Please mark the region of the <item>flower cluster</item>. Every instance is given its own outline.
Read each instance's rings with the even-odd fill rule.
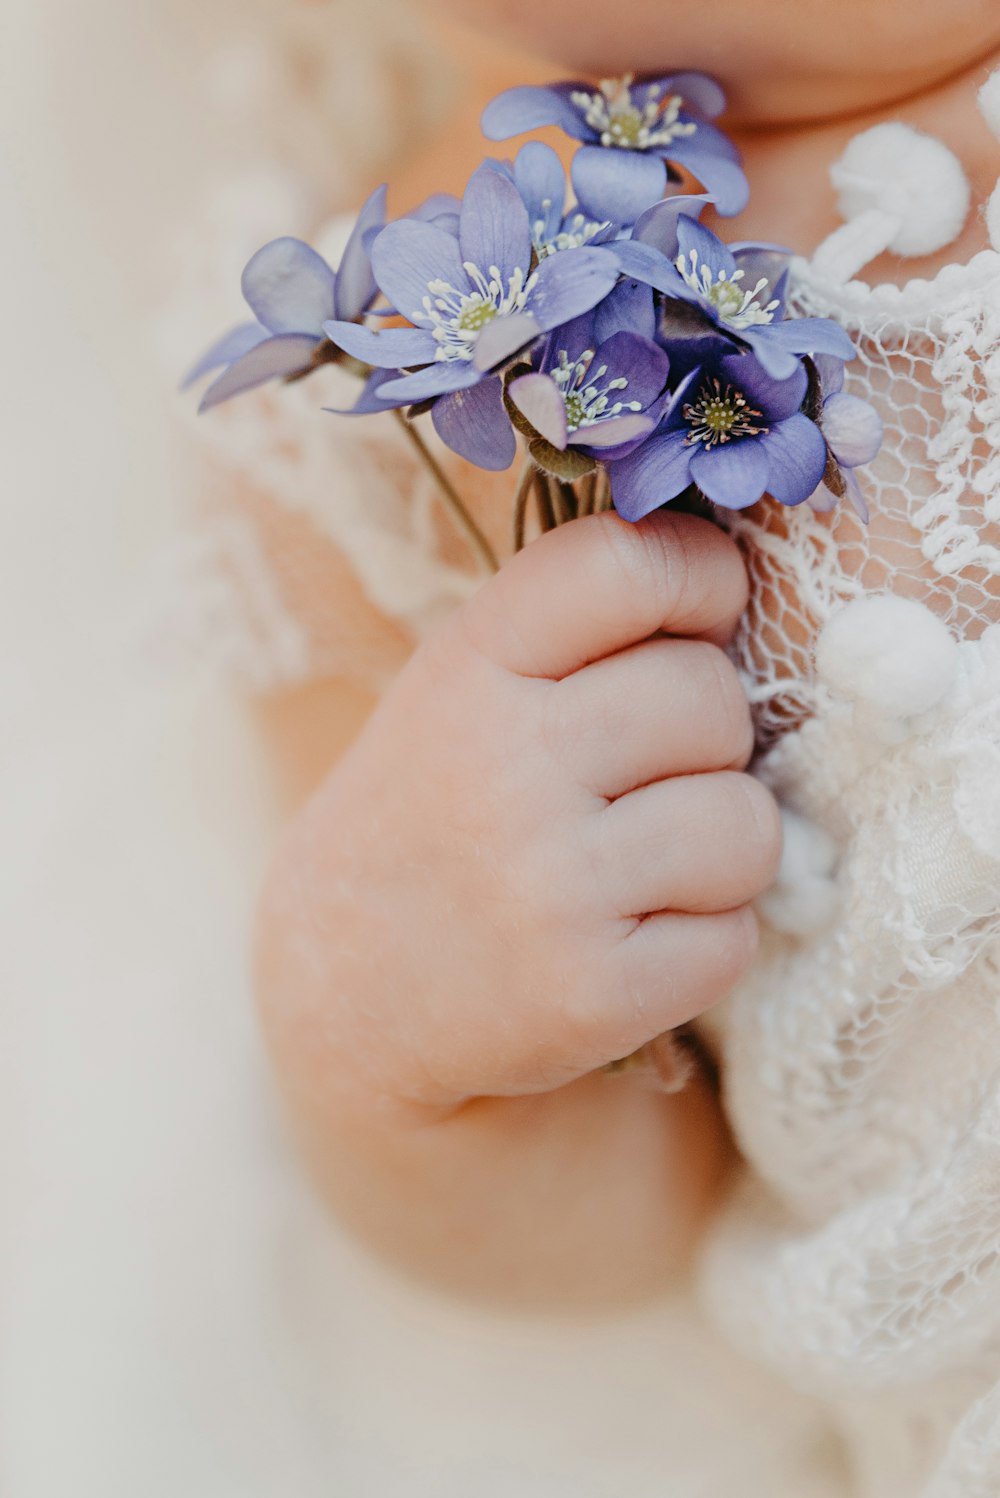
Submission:
[[[864,502],[853,470],[878,452],[882,429],[873,408],[843,391],[844,365],[855,356],[850,337],[832,320],[787,316],[788,249],[765,243],[726,244],[699,220],[708,205],[723,217],[741,212],[749,193],[736,148],[712,122],[725,104],[716,82],[698,73],[679,73],[638,84],[632,78],[512,89],[490,102],[483,115],[484,134],[496,140],[555,125],[577,143],[568,178],[557,151],[535,140],[524,144],[513,161],[484,160],[460,200],[440,194],[406,217],[386,222],[384,187],[365,204],[336,272],[301,240],[279,239],[259,250],[244,271],[243,293],[255,317],[211,348],[189,378],[220,370],[201,402],[203,409],[270,378],[296,379],[325,363],[343,363],[364,381],[351,415],[394,410],[407,427],[427,412],[443,444],[482,469],[507,470],[523,442],[527,458],[517,503],[521,539],[525,495],[536,486],[542,526],[609,502],[630,521],[693,489],[718,506],[741,509],[768,495],[783,504],[828,509],[845,496],[864,517]],[[686,174],[703,191],[678,193]]]

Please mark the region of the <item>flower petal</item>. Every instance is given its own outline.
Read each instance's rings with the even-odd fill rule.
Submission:
[[[292,333],[273,336],[258,344],[229,366],[206,391],[199,405],[199,411],[203,412],[235,395],[273,379],[285,377],[309,366],[320,338],[309,334]]]
[[[438,361],[414,373],[390,380],[380,388],[379,395],[395,403],[410,404],[469,387],[479,382],[483,378],[470,362],[462,360],[450,361]]]
[[[361,315],[375,298],[378,290],[371,268],[369,236],[372,230],[379,230],[385,224],[387,188],[383,185],[376,189],[362,207],[343,252],[336,275],[334,318],[351,322]]]
[[[268,330],[257,322],[242,324],[226,333],[207,350],[184,378],[181,388],[186,389],[212,370],[231,364],[257,345],[269,337]]]
[[[434,404],[432,420],[437,433],[449,448],[477,466],[490,471],[501,471],[510,467],[517,450],[516,438],[503,403],[501,380],[492,376],[472,388],[446,396]]]
[[[378,235],[372,247],[372,265],[376,280],[389,301],[407,320],[419,324],[428,322],[423,302],[431,282],[442,280],[464,293],[469,285],[456,238],[437,224],[404,219],[389,224]]]
[[[793,354],[826,354],[849,363],[855,357],[856,351],[849,334],[837,323],[831,319],[814,317],[800,318],[793,317],[767,326],[766,335],[772,343]]]
[[[461,207],[461,202],[453,193],[439,192],[430,195],[404,217],[420,221],[436,223],[443,218],[449,219],[458,217]]]
[[[540,223],[540,238],[544,243],[560,232],[566,197],[566,175],[558,155],[550,146],[538,141],[531,141],[524,145],[518,153],[514,166],[514,182],[527,208],[532,231]]]
[[[625,377],[628,381],[627,387],[618,393],[618,397],[631,402],[638,401],[644,410],[656,400],[666,385],[670,364],[667,354],[651,340],[620,330],[597,347],[591,372],[606,364],[608,373],[601,380],[602,385],[609,378]]]
[[[493,369],[510,359],[517,352],[530,346],[541,334],[542,330],[536,318],[529,313],[519,313],[496,318],[486,324],[476,339],[473,363],[476,370],[482,373]]]
[[[730,330],[731,336],[747,346],[761,367],[773,381],[783,381],[793,377],[801,366],[801,359],[784,348],[779,341],[772,337],[772,325],[759,325],[737,330]]]
[[[622,273],[668,295],[678,295],[696,301],[698,296],[686,286],[672,262],[654,245],[638,240],[619,240],[608,246],[609,251],[615,255]]]
[[[654,339],[656,330],[656,315],[651,288],[634,280],[626,280],[619,282],[593,312],[593,336],[599,342],[603,342],[615,332],[624,331],[631,332],[641,337]]]
[[[485,271],[497,266],[505,282],[517,269],[527,278],[530,267],[532,246],[527,210],[514,183],[488,166],[482,165],[474,173],[466,189],[460,217],[459,240],[462,259]]]
[[[608,463],[615,509],[626,520],[637,521],[682,492],[690,482],[690,460],[694,450],[681,431],[669,431],[652,437],[623,460]]]
[[[671,261],[675,260],[679,250],[677,235],[678,220],[682,214],[695,222],[711,200],[707,194],[695,195],[680,194],[655,204],[640,216],[634,227],[632,239],[651,245],[656,248]]]
[[[571,165],[572,184],[582,209],[593,219],[610,220],[619,224],[633,224],[646,210],[663,197],[667,176],[665,164],[657,154],[586,145],[576,152]]]
[[[548,371],[554,363],[558,363],[560,354],[565,353],[569,362],[574,364],[588,350],[594,351],[597,346],[594,309],[588,311],[555,328],[546,340],[539,367]]]
[[[508,388],[508,395],[516,407],[527,419],[539,434],[560,451],[564,451],[567,445],[568,435],[566,408],[561,394],[553,379],[545,374],[528,374],[512,381]]]
[[[396,370],[434,362],[438,346],[432,336],[423,329],[391,328],[376,331],[353,322],[330,321],[324,324],[323,330],[332,343],[354,357],[371,366]]]
[[[841,391],[844,384],[844,361],[829,355],[817,354],[813,360],[824,399]]]
[[[656,420],[642,413],[628,413],[578,429],[572,436],[573,445],[589,449],[601,449],[624,448],[652,432],[656,425]]]
[[[712,118],[723,112],[726,104],[725,95],[717,81],[709,75],[694,71],[682,71],[654,80],[666,95],[680,95],[685,105],[694,109],[696,113]]]
[[[690,469],[692,478],[707,498],[727,509],[743,509],[756,502],[763,494],[767,484],[768,464],[759,438],[742,438],[710,448],[702,448],[692,457]]]
[[[322,323],[335,314],[335,274],[323,258],[303,241],[288,236],[267,243],[253,256],[244,269],[241,283],[244,297],[259,321],[272,333],[319,333]]]
[[[883,437],[883,423],[876,410],[869,403],[849,394],[837,392],[826,398],[822,409],[821,422],[823,433],[837,461],[844,467],[851,468],[873,461],[881,446]]]
[[[553,88],[529,86],[516,87],[502,92],[486,106],[481,119],[481,130],[488,139],[501,140],[548,125],[557,126],[576,140],[591,140],[595,134],[586,124],[581,113],[571,102],[568,94],[577,88],[591,94],[593,88],[585,82]]]
[[[396,371],[379,369],[374,371],[365,381],[359,394],[353,405],[345,408],[327,407],[321,408],[327,413],[341,415],[366,415],[384,411],[409,404],[407,398],[396,400],[381,398],[379,392],[382,386],[396,378]]]
[[[796,413],[774,426],[758,441],[767,463],[767,490],[781,503],[793,506],[805,501],[821,482],[826,468],[827,454],[825,441],[818,427],[801,413]]]
[[[766,280],[769,294],[760,298],[764,303],[778,299],[779,306],[774,313],[775,321],[780,322],[784,315],[785,290],[787,283],[787,271],[792,252],[781,246],[761,243],[732,243],[729,247],[737,265],[743,272],[742,284],[747,289],[752,289],[761,279]]]
[[[856,475],[849,469],[843,472],[842,476],[845,482],[847,499],[863,524],[868,525],[870,517],[868,506],[862,492]]]
[[[737,267],[732,253],[722,240],[702,224],[686,215],[680,215],[677,226],[678,249],[686,264],[690,266],[692,254],[697,258],[695,263],[709,268],[713,284],[721,274],[730,279]]]
[[[734,385],[748,397],[752,405],[760,408],[769,423],[776,423],[798,411],[805,396],[808,384],[807,376],[801,363],[797,363],[792,375],[785,379],[774,379],[757,359],[747,354],[727,355],[719,361],[719,372],[725,381]]]
[[[612,288],[618,279],[617,261],[601,248],[580,248],[547,257],[537,268],[536,283],[527,300],[525,310],[534,316],[543,330],[554,328],[595,307]]]
[[[704,149],[697,144],[701,132],[711,127],[700,126],[698,135],[673,141],[667,149],[668,159],[682,166],[701,183],[712,198],[717,212],[723,216],[732,216],[742,211],[749,199],[749,185],[740,165],[714,149]]]

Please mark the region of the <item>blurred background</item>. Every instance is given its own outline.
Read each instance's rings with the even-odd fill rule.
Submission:
[[[255,1036],[247,977],[252,900],[281,812],[246,698],[229,684],[209,632],[187,629],[182,567],[200,458],[175,387],[185,366],[206,341],[239,316],[238,270],[260,242],[360,200],[386,165],[429,141],[470,86],[469,77],[402,7],[301,0],[5,0],[0,25],[0,224],[4,341],[0,364],[4,534],[0,549],[3,793],[0,804],[0,1490],[6,1498],[243,1498],[326,1495],[557,1498],[733,1494],[748,1463],[762,1474],[814,1439],[810,1416],[715,1346],[684,1299],[617,1319],[544,1323],[462,1308],[400,1283],[346,1242],[313,1199],[288,1148]]]

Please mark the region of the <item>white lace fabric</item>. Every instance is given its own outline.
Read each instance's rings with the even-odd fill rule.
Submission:
[[[844,507],[830,516],[766,503],[724,518],[746,555],[753,597],[735,647],[765,747],[757,769],[783,803],[823,829],[836,844],[838,916],[827,929],[797,937],[766,931],[756,968],[727,1005],[722,1027],[726,1105],[747,1164],[744,1180],[706,1248],[704,1289],[715,1316],[740,1348],[830,1404],[853,1454],[864,1498],[996,1498],[1000,1491],[1000,402],[1000,255],[993,250],[904,287],[835,283],[796,261],[790,305],[797,314],[837,317],[858,342],[845,389],[874,403],[885,421],[885,446],[862,480],[872,519],[867,528]],[[213,413],[202,425],[214,484],[226,473],[194,568],[216,603],[206,613],[231,660],[259,687],[343,673],[385,683],[421,633],[477,583],[461,548],[448,551],[432,490],[388,417],[354,423],[320,413],[340,376],[334,371],[293,387],[260,392]],[[837,695],[815,670],[814,643],[840,609],[886,591],[923,604],[961,642],[954,679],[933,709],[890,722],[874,702]]]
[[[708,1301],[735,1341],[837,1409],[858,1467],[861,1491],[872,1498],[987,1498],[1000,1490],[1000,627],[1000,257],[993,251],[905,287],[833,286],[798,264],[793,304],[800,313],[838,317],[858,341],[846,388],[876,404],[887,426],[884,449],[864,479],[871,526],[842,511],[834,516],[766,507],[730,519],[751,571],[752,602],[737,645],[767,751],[756,768],[784,804],[824,829],[838,849],[838,917],[828,929],[798,938],[766,931],[756,968],[728,1004],[724,1024],[727,1109],[750,1169],[707,1250],[704,1280]],[[852,701],[822,680],[812,647],[842,607],[885,591],[925,604],[961,642],[955,681],[934,710],[896,721],[879,709],[877,679]],[[911,666],[903,638],[884,657],[886,692],[895,669]]]

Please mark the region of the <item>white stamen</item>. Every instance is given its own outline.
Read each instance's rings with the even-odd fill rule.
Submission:
[[[532,243],[539,260],[567,249],[582,247],[591,242],[599,233],[610,228],[610,221],[588,221],[581,212],[564,217],[560,230],[549,238],[545,238],[545,220],[539,219],[532,226]],[[550,205],[546,202],[541,205],[547,209]]]
[[[721,321],[737,330],[772,323],[775,313],[780,307],[780,302],[775,299],[761,305],[761,295],[769,290],[769,281],[763,276],[751,290],[737,284],[743,279],[744,271],[737,268],[730,276],[723,270],[714,273],[708,265],[699,262],[698,250],[691,249],[688,255],[680,254],[675,262],[677,270],[690,288],[707,299],[718,313]]]
[[[430,282],[420,310],[412,315],[411,321],[418,325],[429,325],[433,337],[439,346],[435,357],[438,362],[472,361],[478,336],[484,326],[496,318],[522,312],[537,281],[536,274],[528,276],[519,267],[512,271],[505,291],[499,267],[491,266],[485,273],[471,262],[464,262],[464,268],[474,289],[471,293],[460,291],[443,279]]]
[[[570,362],[568,351],[559,351],[557,366],[549,372],[562,397],[566,410],[568,432],[572,434],[580,429],[620,415],[626,411],[637,413],[643,410],[641,402],[613,400],[610,393],[624,390],[629,386],[627,378],[617,377],[610,380],[602,387],[599,383],[609,371],[605,364],[593,371],[595,351],[587,349],[577,360]]]
[[[658,88],[650,87],[641,108],[634,103],[631,90],[635,74],[628,74],[620,79],[607,79],[600,82],[599,93],[593,94],[578,89],[570,95],[571,101],[581,112],[587,125],[598,135],[602,146],[641,151],[668,146],[676,139],[693,135],[697,129],[696,122],[679,120],[683,100],[678,94],[662,98]]]

